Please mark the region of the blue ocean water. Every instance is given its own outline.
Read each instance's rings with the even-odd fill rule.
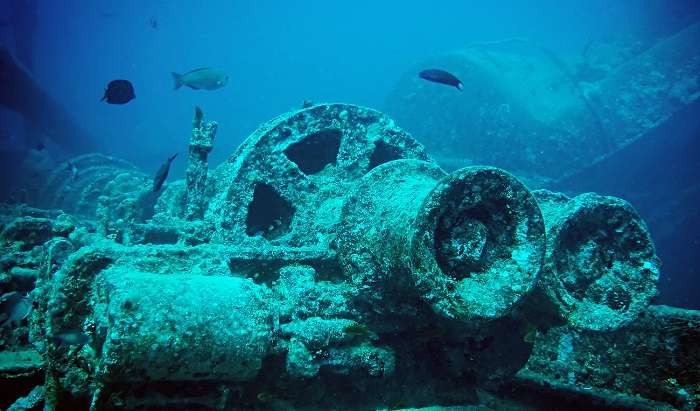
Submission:
[[[614,37],[630,38],[640,42],[652,42],[686,27],[697,14],[697,2],[651,0],[618,2],[502,1],[497,2],[449,1],[440,3],[391,1],[384,2],[360,1],[337,3],[318,0],[301,3],[272,1],[248,2],[226,1],[29,1],[36,5],[36,24],[31,43],[35,77],[57,101],[66,106],[107,153],[129,160],[142,167],[155,170],[167,155],[185,151],[192,107],[198,105],[205,107],[209,116],[220,122],[220,133],[211,160],[215,164],[227,159],[241,141],[262,122],[300,105],[303,100],[353,103],[382,109],[387,95],[402,75],[423,59],[476,42],[512,38],[525,38],[544,45],[563,56],[578,55],[587,43]],[[215,66],[230,73],[230,85],[213,92],[184,89],[174,92],[170,72],[184,72],[203,66]],[[698,308],[697,264],[674,269],[676,279],[666,274],[664,302]],[[136,88],[136,99],[125,106],[110,106],[99,102],[107,82],[116,78],[130,79]],[[693,257],[698,249],[698,238],[690,233],[679,244],[659,245],[670,269],[673,258],[691,247]],[[19,121],[4,112],[3,133],[21,134]],[[16,43],[11,25],[0,27],[0,40],[12,49]],[[15,1],[2,1],[4,20],[10,20]],[[172,176],[183,177],[185,162],[174,163]],[[673,290],[682,294],[689,286],[693,293],[673,297]],[[669,165],[664,160],[653,167],[663,169]],[[603,191],[593,185],[590,190]]]
[[[552,0],[464,1],[309,1],[75,0],[0,0],[0,42],[23,64],[44,93],[57,102],[88,137],[91,148],[70,147],[44,130],[39,150],[26,121],[10,106],[24,95],[20,92],[0,89],[0,202],[19,203],[41,191],[39,180],[61,162],[83,152],[95,151],[128,161],[150,176],[176,152],[167,182],[185,178],[193,109],[200,106],[219,127],[209,161],[209,170],[226,161],[255,129],[282,113],[301,108],[304,102],[339,102],[369,107],[386,113],[415,138],[447,171],[472,164],[499,166],[521,178],[531,189],[546,188],[572,195],[590,191],[622,198],[632,203],[648,227],[662,263],[656,304],[700,310],[700,74],[686,69],[699,60],[697,28],[700,20],[700,0],[558,1]],[[181,74],[208,66],[228,74],[228,84],[215,90],[175,89],[172,72]],[[461,67],[465,72],[455,72],[465,82],[463,91],[418,79],[419,69]],[[135,99],[121,105],[101,101],[109,81],[126,78],[134,85]],[[508,141],[508,134],[527,136],[532,117],[543,124],[556,123],[556,127],[539,129],[528,139]],[[627,120],[639,129],[627,139],[621,124]],[[626,73],[643,73],[642,80],[625,83]],[[576,142],[567,140],[567,132],[581,125]],[[623,102],[628,111],[614,113],[612,101]],[[518,76],[528,72],[533,85]],[[602,128],[610,141],[596,134]],[[508,95],[508,105],[497,99]],[[498,100],[494,110],[485,108]]]
[[[221,122],[221,133],[212,160],[223,161],[244,138],[261,123],[290,108],[297,107],[302,100],[347,102],[381,109],[388,93],[405,70],[423,59],[473,42],[524,36],[563,53],[580,53],[586,42],[618,34],[648,38],[667,34],[687,24],[685,3],[660,1],[592,2],[524,1],[480,2],[447,1],[437,6],[422,2],[384,2],[360,1],[340,3],[313,0],[302,4],[273,1],[249,2],[225,1],[192,2],[184,1],[71,1],[37,1],[37,21],[33,44],[34,74],[52,96],[56,96],[111,153],[128,159],[139,165],[157,167],[165,153],[184,149],[192,105],[205,105],[210,116]],[[173,93],[170,72],[183,72],[203,66],[217,66],[231,73],[230,86],[213,93],[183,90]],[[123,77],[134,82],[137,97],[132,103],[119,108],[99,103],[107,81]],[[11,47],[14,43],[11,29],[5,27],[0,38]],[[3,9],[8,14],[12,1],[3,0]],[[150,27],[151,18],[158,23],[156,28]],[[175,166],[174,172],[181,173],[183,168]]]
[[[564,56],[579,54],[588,42],[614,37],[630,38],[640,42],[652,42],[688,26],[697,15],[697,1],[562,2],[558,1],[442,2],[438,5],[421,2],[389,2],[356,1],[349,3],[310,1],[302,4],[273,1],[248,2],[226,1],[191,2],[187,1],[2,1],[0,40],[14,50],[18,35],[8,23],[19,3],[34,4],[36,16],[32,37],[19,40],[30,43],[34,77],[71,112],[109,154],[121,157],[147,169],[156,169],[166,155],[185,150],[192,106],[205,106],[209,116],[221,124],[212,163],[224,161],[250,132],[263,122],[298,105],[304,100],[348,102],[381,109],[399,77],[421,60],[475,42],[517,37],[536,41]],[[658,244],[667,268],[662,279],[663,302],[698,308],[697,262],[698,237],[681,228],[677,242]],[[226,88],[212,92],[184,89],[174,92],[170,72],[183,72],[203,66],[216,66],[230,73],[230,83]],[[107,82],[116,78],[130,79],[136,88],[136,99],[125,106],[110,106],[99,102]],[[2,112],[2,134],[22,135],[21,124],[12,113]],[[22,139],[2,142],[4,164],[15,165],[22,154],[14,149]],[[662,173],[679,160],[684,165],[695,158],[665,158],[650,166]],[[670,196],[681,192],[684,184],[696,185],[697,175],[691,173]],[[182,162],[173,165],[172,176],[181,178],[186,164]],[[675,256],[685,255],[688,263],[676,268]],[[675,183],[660,179],[650,191]],[[697,138],[684,153],[696,153]],[[590,185],[586,189],[603,192],[606,187]],[[616,187],[610,194],[624,194],[624,187]]]
[[[9,22],[21,3],[32,4],[36,20],[31,23],[31,38],[19,30],[15,32],[10,24],[0,26],[0,40],[11,48],[30,43],[34,75],[50,95],[66,106],[107,153],[126,159],[146,169],[156,169],[168,154],[185,150],[192,106],[201,104],[221,125],[212,163],[224,161],[250,132],[263,122],[298,105],[304,100],[348,102],[381,109],[399,77],[423,59],[476,42],[521,37],[545,45],[563,56],[578,55],[588,42],[620,37],[646,43],[665,37],[692,23],[697,15],[697,2],[652,0],[617,2],[503,1],[497,2],[449,1],[434,5],[424,2],[387,2],[357,1],[350,3],[311,1],[302,4],[272,1],[250,2],[224,1],[194,2],[184,1],[2,1],[2,21]],[[212,92],[185,89],[174,92],[170,72],[183,72],[203,66],[216,66],[230,73],[231,81],[227,88]],[[697,264],[685,265],[662,278],[662,288],[668,291],[661,301],[698,308]],[[125,106],[110,106],[99,102],[107,82],[116,78],[130,79],[136,88],[136,99]],[[658,245],[670,270],[675,255],[697,252],[698,238],[689,232],[679,243]],[[2,112],[2,134],[22,135],[21,124],[12,113]],[[15,165],[23,153],[14,151],[22,139],[2,142],[4,163]],[[673,168],[674,158],[659,160],[656,169]],[[172,176],[182,177],[185,166],[182,162],[173,165]],[[608,194],[625,194],[619,186]],[[603,187],[587,186],[588,190],[603,191]],[[693,184],[696,175],[688,175],[688,184]]]

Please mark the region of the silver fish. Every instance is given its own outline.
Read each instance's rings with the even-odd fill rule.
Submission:
[[[215,90],[225,86],[228,83],[229,77],[226,73],[220,70],[212,68],[199,68],[183,74],[172,73],[174,84],[174,89],[176,90],[183,86],[187,86],[193,89],[198,89]]]
[[[0,299],[0,312],[4,321],[0,325],[0,327],[4,327],[15,328],[21,324],[30,314],[33,306],[31,297],[15,291],[16,292],[5,293]]]
[[[55,334],[50,336],[54,343],[59,346],[74,345],[83,345],[88,344],[91,340],[90,336],[80,331],[76,330],[70,330]]]

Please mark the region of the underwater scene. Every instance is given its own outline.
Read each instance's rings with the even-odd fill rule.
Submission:
[[[0,410],[92,411],[103,410],[430,410],[434,411],[639,410],[700,410],[700,0],[303,1],[257,0],[0,0]]]

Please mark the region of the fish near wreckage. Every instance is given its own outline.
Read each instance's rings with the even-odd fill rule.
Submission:
[[[186,86],[196,90],[200,89],[211,90],[215,90],[225,86],[228,83],[229,77],[226,73],[221,70],[206,67],[192,70],[184,74],[172,73],[174,84],[174,89],[176,90],[183,86]]]
[[[0,327],[5,328],[5,327],[14,328],[18,326],[28,317],[32,310],[33,306],[31,297],[15,291],[5,294],[0,297]]]
[[[154,177],[153,184],[153,192],[156,192],[160,190],[168,175],[169,171],[172,161],[177,157],[177,153],[172,156],[168,158],[166,162],[161,166]]]
[[[80,331],[76,330],[69,330],[67,331],[61,332],[50,336],[51,340],[58,346],[84,345],[90,343],[91,339],[88,335]]]
[[[455,87],[459,90],[463,92],[463,84],[457,77],[450,73],[446,71],[439,69],[427,69],[420,72],[419,75],[420,78],[433,82],[447,85]]]
[[[101,101],[105,101],[110,104],[125,104],[135,98],[134,88],[131,82],[127,80],[120,79],[109,82]]]

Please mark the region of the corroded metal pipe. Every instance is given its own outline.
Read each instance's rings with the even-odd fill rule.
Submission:
[[[613,330],[631,322],[648,306],[657,291],[656,287],[660,271],[660,262],[656,255],[649,231],[641,218],[630,204],[618,198],[586,193],[570,199],[561,193],[555,193],[545,190],[537,190],[532,193],[537,200],[544,216],[547,233],[547,251],[543,273],[526,311],[534,321],[543,322],[562,321],[581,329],[598,330]]]
[[[538,278],[544,255],[544,226],[539,208],[527,188],[511,175],[497,168],[485,167],[468,167],[447,175],[436,165],[414,160],[397,160],[378,167],[363,178],[344,205],[338,235],[338,247],[341,264],[347,275],[377,300],[393,293],[384,291],[399,288],[414,290],[441,316],[466,320],[489,320],[505,316],[529,293]]]
[[[188,270],[195,266],[192,261],[212,260],[206,271],[218,264],[215,254],[201,249],[189,249],[193,259],[182,266],[182,271],[165,274],[143,271],[148,265],[148,247],[126,248],[114,245],[104,247],[86,247],[72,255],[50,282],[44,282],[37,303],[41,308],[34,321],[33,337],[47,359],[47,401],[62,410],[62,397],[69,391],[73,397],[93,397],[93,402],[100,403],[99,389],[115,384],[130,383],[200,381],[246,381],[255,377],[272,348],[273,323],[269,289],[255,284],[252,280],[229,276],[192,274]],[[173,257],[165,247],[161,251],[163,258]]]
[[[190,139],[189,150],[188,167],[186,175],[186,216],[187,220],[202,219],[204,212],[204,198],[207,180],[208,165],[207,160],[208,155],[213,148],[213,142],[219,125],[215,122],[204,122],[204,112],[198,107],[196,107],[193,122],[192,134]]]

